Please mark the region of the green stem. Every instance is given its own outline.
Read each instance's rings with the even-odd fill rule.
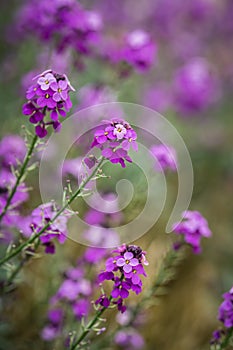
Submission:
[[[100,162],[92,172],[86,179],[69,199],[66,203],[56,214],[38,233],[33,236],[28,240],[20,245],[13,251],[0,260],[0,266],[2,265],[17,255],[26,247],[31,244],[46,231],[53,222],[61,215],[74,200],[82,191],[88,183],[94,176],[100,168],[105,158],[101,158]]]
[[[227,334],[222,344],[221,345],[220,349],[225,349],[227,346],[233,334],[233,327],[232,327]]]
[[[32,156],[33,151],[39,136],[35,135],[29,148],[27,153],[25,157],[21,168],[16,180],[15,184],[11,190],[9,195],[5,206],[0,216],[0,223],[1,221],[5,215],[11,203],[12,199],[15,194],[18,187],[24,174],[28,164]]]
[[[103,308],[99,310],[93,318],[87,325],[86,327],[80,335],[78,339],[71,345],[70,350],[75,350],[78,345],[82,342],[91,330],[92,328],[97,322],[99,318],[104,312],[107,308],[103,307]],[[110,295],[109,300],[111,303],[112,298]]]

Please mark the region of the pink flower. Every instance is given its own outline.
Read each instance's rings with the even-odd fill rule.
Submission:
[[[59,80],[57,83],[56,81],[51,84],[51,89],[56,92],[53,95],[53,100],[57,102],[62,101],[60,100],[66,101],[68,97],[68,93],[67,88],[68,84],[66,80]]]
[[[126,252],[123,257],[118,259],[116,264],[117,264],[118,267],[123,267],[124,272],[126,273],[130,273],[132,271],[133,267],[138,265],[139,263],[138,259],[136,258],[134,258],[134,256],[132,252]]]
[[[40,86],[41,89],[45,91],[49,89],[51,84],[52,83],[56,82],[56,79],[52,73],[48,73],[46,74],[44,75],[46,76],[42,76],[38,78],[37,82]]]
[[[117,138],[118,140],[122,140],[126,134],[127,132],[126,128],[121,124],[116,124],[114,130],[113,129],[113,133]]]

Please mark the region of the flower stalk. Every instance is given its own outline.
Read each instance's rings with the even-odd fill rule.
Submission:
[[[24,242],[17,247],[3,258],[0,261],[0,266],[4,264],[11,259],[16,256],[25,248],[30,245],[46,231],[52,223],[56,222],[55,221],[67,208],[76,198],[83,190],[87,184],[91,181],[98,171],[103,163],[104,159],[104,157],[102,157],[98,164],[94,169],[90,175],[82,182],[80,186],[69,199],[55,215],[39,232],[34,235],[28,240]]]
[[[35,135],[32,140],[31,144],[25,157],[22,165],[18,175],[16,179],[15,185],[12,188],[10,192],[6,203],[4,207],[0,216],[0,222],[1,222],[6,213],[10,206],[13,198],[17,190],[18,186],[19,186],[27,168],[29,162],[32,156],[33,152],[34,149],[38,140],[38,136],[36,135]]]

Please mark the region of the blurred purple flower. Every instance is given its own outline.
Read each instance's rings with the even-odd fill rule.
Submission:
[[[223,323],[226,328],[230,328],[233,327],[233,287],[232,287],[229,292],[223,294],[224,301],[222,303],[219,308],[218,319]]]
[[[174,148],[167,145],[160,144],[158,145],[153,145],[150,149],[153,156],[156,160],[155,168],[156,170],[161,172],[165,170],[177,171],[177,157],[176,152]]]
[[[187,211],[183,213],[183,219],[185,220],[179,223],[174,223],[173,228],[174,233],[178,235],[182,235],[184,238],[185,243],[189,244],[193,249],[193,254],[197,254],[201,253],[201,241],[202,237],[210,237],[212,234],[208,226],[208,223],[206,219],[197,211]]]
[[[197,57],[199,58],[194,58],[189,62],[179,69],[177,71],[175,75],[174,82],[174,102],[178,110],[182,112],[184,115],[202,111],[214,103],[217,97],[218,93],[218,86],[216,77],[210,64],[205,59]]]

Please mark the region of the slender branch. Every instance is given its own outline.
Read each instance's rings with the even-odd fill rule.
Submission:
[[[32,156],[34,148],[38,139],[38,137],[39,136],[35,135],[29,148],[27,153],[25,157],[19,173],[16,179],[15,185],[14,185],[9,194],[5,207],[4,207],[0,216],[0,223],[1,221],[5,215],[17,190],[18,187],[24,174],[28,164]]]
[[[78,339],[71,345],[70,350],[75,350],[78,345],[82,342],[91,330],[94,325],[98,322],[99,318],[104,312],[107,308],[103,307],[103,308],[99,310],[93,318],[87,325],[83,331],[80,335]],[[109,300],[111,303],[112,297],[110,295]]]
[[[46,231],[53,222],[61,215],[74,200],[82,191],[89,182],[94,176],[100,168],[104,160],[104,157],[102,157],[99,163],[89,176],[82,182],[80,186],[75,192],[69,199],[66,203],[56,214],[38,233],[34,235],[28,240],[24,242],[3,258],[0,261],[0,266],[2,265],[17,255],[26,247],[31,244]]]

